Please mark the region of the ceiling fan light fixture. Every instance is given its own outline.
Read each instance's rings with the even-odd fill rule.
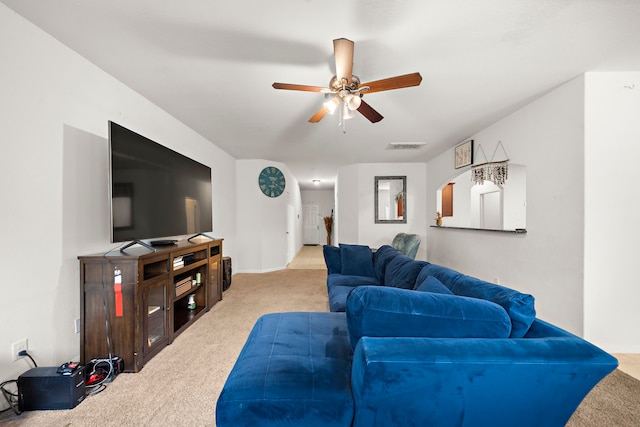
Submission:
[[[362,101],[360,96],[352,94],[350,94],[345,97],[345,101],[348,107],[351,111],[357,110],[360,106]]]
[[[335,111],[338,105],[338,100],[336,96],[332,94],[325,94],[325,98],[324,107],[327,112],[332,115]]]
[[[353,112],[349,107],[347,103],[345,103],[347,102],[343,103],[343,107],[342,116],[343,120],[348,120],[354,118],[355,116]]]

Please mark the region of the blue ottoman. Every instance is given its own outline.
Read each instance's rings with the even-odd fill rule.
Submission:
[[[301,313],[293,312],[263,315],[256,323],[228,378],[217,402],[216,421],[218,427],[259,426],[350,426],[353,418],[354,406],[350,387],[352,351],[348,336],[345,313],[318,312],[314,313]]]

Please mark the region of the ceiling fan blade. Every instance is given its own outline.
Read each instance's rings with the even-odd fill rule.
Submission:
[[[339,101],[337,97],[333,97],[330,102],[325,102],[321,108],[309,119],[309,122],[316,123],[320,121],[329,111],[330,108],[332,114],[339,105]]]
[[[373,123],[377,123],[383,119],[383,116],[379,113],[363,100],[361,100],[360,106],[357,110],[370,121]]]
[[[316,123],[323,119],[327,113],[327,109],[323,106],[308,120],[311,123]]]
[[[416,73],[409,74],[383,79],[361,84],[361,86],[367,86],[370,88],[368,93],[378,92],[383,91],[408,87],[420,85],[422,78],[420,74],[416,72]]]
[[[353,64],[354,42],[344,38],[343,38],[333,40],[334,48],[334,53],[336,68],[336,76],[339,82],[344,78],[347,80],[347,85],[351,85]]]
[[[324,87],[301,85],[297,84],[279,83],[276,82],[272,84],[272,87],[276,89],[293,90],[301,91],[316,92],[320,92],[328,90]]]

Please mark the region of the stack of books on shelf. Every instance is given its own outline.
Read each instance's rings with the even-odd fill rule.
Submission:
[[[183,256],[178,256],[173,259],[173,269],[176,270],[181,268],[184,267],[185,263],[184,262]]]

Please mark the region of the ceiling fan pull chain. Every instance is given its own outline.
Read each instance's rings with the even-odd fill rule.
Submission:
[[[346,120],[344,116],[344,111],[346,107],[346,103],[345,105],[344,102],[341,102],[340,108],[341,112],[341,120],[342,130],[343,134],[346,134]]]

